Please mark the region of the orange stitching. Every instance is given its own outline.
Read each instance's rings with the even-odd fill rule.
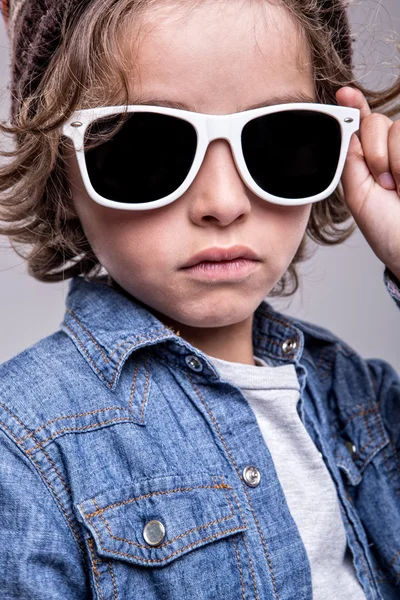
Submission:
[[[99,514],[116,507],[124,505],[130,503],[156,495],[166,495],[174,492],[178,492],[187,490],[191,490],[199,488],[229,489],[234,489],[226,484],[219,484],[215,486],[213,485],[201,485],[197,486],[176,488],[171,490],[152,492],[143,496],[136,497],[127,499],[127,500],[109,505],[101,509],[95,511],[87,515],[89,520],[95,516],[99,515]],[[94,498],[90,499],[95,502]]]
[[[240,514],[245,527],[247,530],[247,523],[243,514],[241,510],[240,505],[238,501],[237,497],[233,489],[233,487],[231,491],[231,492],[235,500],[238,510]]]
[[[259,600],[259,598],[256,583],[254,569],[251,557],[245,538],[244,534],[242,532],[242,539],[248,555],[249,560],[250,568],[253,584],[256,600]]]
[[[198,545],[201,542],[209,540],[220,537],[224,534],[240,530],[242,527],[238,527],[223,531],[208,537],[200,539],[190,544],[185,546],[162,559],[144,559],[141,557],[136,555],[120,552],[106,547],[102,544],[102,540],[99,532],[97,528],[93,522],[92,525],[96,532],[98,536],[100,545],[103,550],[119,555],[137,559],[138,561],[148,563],[156,563],[163,562],[168,559],[177,554],[181,553],[188,548]],[[87,518],[87,516],[83,508],[81,509]]]
[[[354,459],[359,457],[361,454],[365,449],[366,448],[373,443],[373,440],[370,439],[370,440],[356,452],[354,454]],[[367,458],[360,466],[360,469],[363,469],[362,468],[366,462]]]
[[[65,428],[56,432],[44,440],[40,442],[31,448],[26,450],[27,453],[30,454],[37,448],[51,439],[62,433],[66,431],[75,431],[88,430],[98,426],[121,421],[125,421],[132,418],[128,416],[124,417],[111,419],[109,420],[80,427],[75,427]]]
[[[67,492],[71,494],[70,489],[55,466],[54,462],[52,460],[47,453],[41,446],[40,440],[35,446],[41,448],[45,456],[50,463],[63,484]],[[2,406],[12,417],[14,419],[27,431],[30,431],[17,416],[3,404],[0,401],[0,406]],[[21,443],[25,438],[19,439],[12,433],[13,437],[21,448],[23,448],[23,451],[29,454],[29,450],[24,448]],[[11,432],[11,430],[3,423],[6,428]]]
[[[72,523],[63,505],[57,495],[53,487],[40,467],[33,457],[29,457],[36,466],[39,471],[52,491],[71,528],[73,534],[84,556],[85,555],[83,547],[76,532]],[[14,434],[8,427],[4,422],[0,421],[0,422],[9,432],[17,444],[22,450],[25,454],[25,450],[18,440]]]
[[[110,571],[113,584],[114,598],[114,600],[118,600],[118,595],[116,586],[116,582],[113,569],[110,561],[108,561],[108,564]]]
[[[256,600],[258,600],[258,596],[256,584],[255,579],[254,571],[249,551],[245,541],[244,533],[242,531],[241,535],[249,560],[251,574],[255,593]],[[247,524],[243,514],[242,514],[238,500],[234,491],[232,491],[236,504],[242,519],[247,530]],[[242,583],[242,595],[244,598],[244,589]],[[230,502],[227,494],[225,492],[226,497],[230,505]],[[225,483],[224,477],[222,476],[223,483]],[[235,546],[236,551],[236,546],[234,540],[232,540]],[[240,561],[238,558],[239,566],[240,570]],[[242,581],[242,576],[241,579]]]
[[[138,372],[139,367],[139,363],[136,363],[135,369],[134,376],[131,389],[131,394],[129,404],[129,410],[132,410],[132,403],[134,395],[135,386],[136,384],[136,380]]]
[[[114,600],[118,598],[118,597],[115,578],[113,569],[110,561],[106,561],[110,571],[111,578],[113,583],[114,599]],[[96,563],[93,556],[95,574],[96,572]],[[89,540],[93,545],[93,539],[89,538],[88,542]],[[90,548],[92,553],[92,545]]]
[[[97,348],[102,355],[105,362],[108,363],[113,355],[122,346],[127,343],[131,343],[131,340],[127,339],[122,341],[111,353],[108,358],[104,354],[101,348],[90,332],[86,328],[79,319],[73,311],[68,308],[67,309],[78,323],[82,329],[86,332]],[[154,339],[154,335],[160,336],[160,333],[164,333],[171,330],[164,326],[163,328],[156,331],[153,335],[140,338],[136,340],[133,344],[133,346],[138,345],[145,341]]]
[[[235,492],[233,488],[231,488],[231,492],[235,500],[238,510],[243,521],[244,525],[246,528],[247,530],[247,523],[245,518],[241,510],[239,502]],[[221,476],[224,484],[225,484],[225,481],[223,476]],[[225,495],[229,501],[227,494],[225,492]],[[227,486],[228,488],[230,487],[228,486]]]
[[[294,326],[289,321],[285,320],[285,321],[273,316],[272,313],[268,312],[269,311],[260,310],[258,314],[267,318],[279,324],[292,331],[293,331],[293,334],[297,336],[297,332],[295,331]]]
[[[387,431],[383,428],[382,423],[378,415],[377,407],[373,407],[373,409],[370,409],[361,413],[363,415],[366,427],[368,431],[370,437],[372,440],[372,435],[367,422],[365,415],[370,412],[375,412],[375,418],[377,422],[382,438],[384,438],[386,433],[389,440],[389,444],[393,447],[392,441]],[[392,477],[389,465],[387,459],[386,450],[383,446],[382,451],[384,458],[384,462],[387,469],[388,475],[394,485],[394,489],[399,496],[400,494],[395,481]],[[396,468],[396,470],[399,474],[399,469],[396,457],[396,453],[393,453],[394,457],[394,461]],[[360,449],[359,453],[362,451]]]
[[[368,434],[371,440],[373,440],[373,438],[368,421],[366,417],[366,413],[364,411],[363,414],[363,419],[365,423],[365,426],[368,432]],[[376,415],[376,412],[375,413]]]
[[[67,492],[71,495],[71,492],[69,487],[64,480],[56,467],[54,463],[45,450],[41,447],[41,443],[38,441],[38,447],[40,447],[44,455],[50,463],[57,475],[59,477]],[[0,402],[0,404],[21,426],[21,427],[27,431],[30,431],[18,417],[6,406]],[[28,454],[28,450],[25,449],[21,443],[21,442],[7,426],[3,423],[6,428],[12,435],[16,442],[22,449],[24,453]],[[77,540],[83,552],[83,548],[80,543],[77,536]],[[36,461],[33,462],[37,465]],[[44,473],[39,469],[42,474]]]
[[[88,335],[99,351],[103,358],[105,362],[109,362],[109,360],[103,352],[101,348],[91,334],[76,315],[71,309],[67,307],[66,309],[78,323],[80,326]]]
[[[26,436],[20,439],[21,443],[30,437],[31,437],[44,428],[49,425],[59,420],[66,419],[81,417],[98,413],[106,411],[116,410],[125,411],[130,411],[130,409],[118,406],[112,406],[110,407],[106,407],[85,412],[86,413],[77,413],[70,415],[64,415],[53,419],[45,423],[30,433]]]
[[[47,459],[50,463],[64,486],[67,492],[72,496],[71,490],[64,480],[54,463],[44,448],[41,447],[42,452],[43,452]],[[27,449],[26,452],[28,452]]]
[[[245,591],[244,586],[243,575],[241,566],[239,553],[235,542],[234,538],[232,538],[232,542],[234,546],[237,561],[240,575],[241,586],[242,594],[242,599],[245,600]]]
[[[232,514],[234,513],[234,510],[229,498],[226,492],[225,491],[225,496],[230,507]]]
[[[249,496],[244,483],[240,475],[240,472],[237,466],[221,433],[218,425],[214,417],[196,386],[195,385],[192,378],[189,372],[187,375],[193,387],[207,411],[215,426],[223,444],[238,474],[248,501],[260,536],[270,572],[276,600],[279,599],[273,570],[270,557],[266,546],[264,538]]]
[[[365,427],[368,433],[370,439],[368,443],[364,445],[361,449],[356,452],[355,456],[359,456],[362,450],[364,450],[369,444],[373,443],[374,439],[369,425],[366,416],[367,411],[364,411],[362,414],[365,425]],[[360,468],[362,468],[366,463],[366,459]],[[375,414],[376,416],[376,411]],[[382,435],[382,430],[381,433]]]
[[[350,421],[360,416],[364,416],[372,412],[376,412],[377,410],[377,406],[376,408],[375,406],[371,408],[366,410],[363,407],[360,412],[353,415],[343,422],[343,426],[344,426]],[[363,406],[358,404],[357,404],[356,406]]]
[[[332,368],[333,365],[337,356],[338,351],[334,352],[336,350],[332,349],[331,357],[330,361],[325,363],[325,368],[324,366],[325,374],[323,370],[320,377],[320,381],[325,381],[329,376],[331,372]]]
[[[390,566],[395,562],[397,558],[400,554],[400,551],[398,551],[394,556],[392,560],[391,560],[389,564]]]
[[[2,406],[26,431],[30,432],[30,431],[20,419],[15,415],[14,414],[7,406],[0,402],[0,406]],[[19,439],[18,441],[20,441]]]
[[[223,521],[228,520],[234,517],[235,513],[233,512],[229,515],[224,517],[194,528],[190,529],[183,533],[175,537],[170,539],[164,543],[157,546],[157,548],[162,548],[179,539],[193,532],[198,530]],[[136,542],[115,536],[111,533],[111,528],[108,522],[102,514],[99,514],[103,521],[111,537],[119,541],[123,541],[129,544],[134,545],[138,547],[148,549],[148,545],[143,545]],[[93,502],[98,510],[97,512],[101,512],[95,500]]]
[[[378,417],[378,413],[375,406],[374,408],[364,411],[350,418],[349,420],[358,416],[363,415],[365,424],[370,440],[362,448],[358,450],[355,456],[359,457],[364,449],[373,442],[372,433],[370,429],[367,421],[365,415],[371,412],[375,412],[375,417],[377,421],[382,437],[384,437],[385,430],[382,427],[381,421]],[[388,458],[386,453],[386,449],[383,445],[381,447],[384,463],[386,467],[388,475],[390,479],[393,483],[395,492],[400,496],[400,492],[394,479],[391,473],[390,466],[388,462]],[[360,470],[364,467],[369,457],[359,466]],[[397,462],[395,456],[395,463],[396,469],[399,473]],[[389,443],[392,445],[390,438],[389,439]]]
[[[250,568],[253,584],[256,600],[258,600],[258,595],[256,583],[254,570],[251,558],[245,539],[243,532],[241,533],[242,537],[245,548],[248,555]],[[247,523],[243,514],[242,513],[237,497],[234,491],[232,490],[233,495],[238,509],[242,519],[247,530]],[[223,475],[222,479],[225,483]],[[227,498],[227,494],[225,494],[226,496]]]
[[[100,574],[97,568],[97,563],[100,562],[95,557],[93,550],[93,539],[89,537],[88,542],[93,564],[93,569],[95,576],[95,582],[98,594],[99,594],[100,600],[102,600],[102,596],[98,581]]]
[[[320,377],[320,380],[323,381],[330,375],[331,369],[336,358],[338,353],[341,352],[346,357],[354,355],[354,352],[346,352],[347,346],[340,345],[336,340],[334,348],[332,345],[326,347],[321,354],[320,360],[317,366],[318,369],[322,363],[322,359],[326,349],[327,353],[330,349],[332,355],[330,360],[326,364],[324,369],[325,371],[325,375]],[[338,346],[338,348],[335,352],[335,350]]]
[[[117,372],[117,369],[119,365],[119,362],[116,366],[114,370],[114,374],[112,379],[110,383],[96,365],[84,347],[81,341],[75,332],[64,322],[64,324],[66,327],[72,334],[76,339],[78,343],[87,357],[89,361],[100,376],[107,384],[110,389],[111,389],[114,380]],[[120,359],[120,361],[123,359],[124,355],[122,355]],[[129,347],[125,353],[126,354],[130,348]]]
[[[282,342],[278,342],[269,338],[265,336],[254,335],[253,338],[253,339],[257,340],[256,339],[262,340],[263,342],[267,341],[269,343],[280,347],[282,346]]]
[[[136,342],[130,345],[126,350],[121,356],[118,362],[115,366],[113,376],[110,383],[103,374],[98,368],[84,347],[81,341],[77,335],[64,321],[63,323],[76,339],[79,345],[96,371],[100,376],[106,383],[109,388],[111,389],[117,374],[118,368],[120,364],[123,360],[125,356],[129,351],[141,342]],[[146,338],[146,340],[141,341],[154,341],[165,336],[159,335],[158,337],[150,338]]]
[[[324,358],[324,355],[331,349],[330,346],[325,346],[325,347],[320,354],[319,360],[316,366],[317,369],[320,369],[322,363]],[[333,362],[332,360],[332,362],[331,365]]]
[[[371,408],[370,410],[362,412],[363,420],[365,424],[365,427],[367,431],[369,437],[369,441],[361,448],[356,452],[354,456],[356,457],[360,456],[361,452],[369,445],[374,442],[374,438],[373,437],[367,420],[365,415],[373,410]],[[366,462],[365,460],[363,464],[360,468],[362,468]]]
[[[144,362],[146,370],[146,375],[145,388],[141,406],[140,413],[140,419],[143,420],[143,415],[147,392],[148,390],[150,373],[147,367],[147,360],[145,357]]]
[[[367,410],[363,410],[343,422],[343,427],[351,420],[355,419],[356,417],[363,416],[364,423],[370,440],[359,449],[357,451],[354,455],[354,457],[359,457],[366,447],[373,443],[374,439],[367,420],[365,416],[370,413],[374,413],[379,425],[382,437],[384,438],[384,432],[381,427],[378,417],[377,410],[377,406]],[[360,470],[366,464],[366,459],[360,467]],[[331,437],[336,437],[340,435],[338,432]]]

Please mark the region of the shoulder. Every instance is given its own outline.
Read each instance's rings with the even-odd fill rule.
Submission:
[[[59,330],[35,343],[10,359],[0,364],[0,398],[5,397],[10,400],[15,399],[16,404],[19,398],[26,399],[30,396],[36,396],[39,405],[40,399],[50,392],[53,394],[68,378],[70,374],[79,375],[79,365],[73,345],[63,331]]]
[[[58,384],[67,376],[69,371],[74,368],[74,353],[73,348],[67,336],[61,331],[57,331],[32,345],[10,359],[0,364],[0,397],[7,398],[11,401],[14,397],[16,403],[18,398],[26,398],[31,395],[44,396],[50,386],[54,391],[54,385]]]
[[[53,429],[69,431],[71,427],[75,430],[85,427],[89,415],[101,406],[108,406],[115,402],[108,389],[86,365],[68,336],[63,331],[58,330],[0,365],[0,427],[11,437],[20,442],[28,449],[30,441],[35,437],[47,439],[53,433]]]

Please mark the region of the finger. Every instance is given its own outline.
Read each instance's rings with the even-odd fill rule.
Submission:
[[[366,118],[371,114],[371,110],[365,97],[361,91],[355,88],[348,86],[344,86],[337,91],[335,95],[339,105],[354,108],[360,109],[360,126],[365,118]],[[360,139],[360,135],[359,130],[355,133],[356,137]]]
[[[350,202],[352,198],[356,198],[365,194],[366,194],[370,186],[371,174],[365,160],[361,143],[356,134],[352,134],[350,143],[341,179],[342,185],[343,183],[344,192],[347,202]],[[354,208],[358,209],[358,205]]]
[[[360,109],[360,123],[367,117],[371,114],[371,110],[365,97],[361,91],[355,88],[348,86],[344,86],[337,91],[335,95],[337,100],[340,105]]]
[[[387,189],[396,189],[396,184],[390,172],[391,168],[389,154],[389,132],[394,122],[384,115],[377,113],[373,113],[364,118],[360,125],[360,138],[366,163],[375,180],[383,187]]]
[[[396,120],[398,121],[393,122],[391,129],[390,127],[388,142],[389,155],[390,169],[392,175],[396,183],[396,186],[398,190],[398,194],[400,195],[400,121]]]

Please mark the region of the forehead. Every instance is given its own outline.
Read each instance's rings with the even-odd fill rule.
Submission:
[[[128,78],[133,102],[141,97],[152,98],[163,98],[187,104],[199,111],[215,114],[243,110],[249,105],[274,97],[300,92],[312,97],[315,95],[310,52],[301,30],[278,0],[220,0],[201,0],[195,4],[164,2],[155,4],[144,12],[137,21],[126,22],[119,38],[120,48],[128,66]]]

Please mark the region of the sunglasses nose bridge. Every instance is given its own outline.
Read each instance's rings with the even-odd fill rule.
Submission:
[[[226,139],[229,143],[232,138],[232,118],[228,115],[209,115],[207,119],[206,127],[208,140],[209,143],[216,139]]]

